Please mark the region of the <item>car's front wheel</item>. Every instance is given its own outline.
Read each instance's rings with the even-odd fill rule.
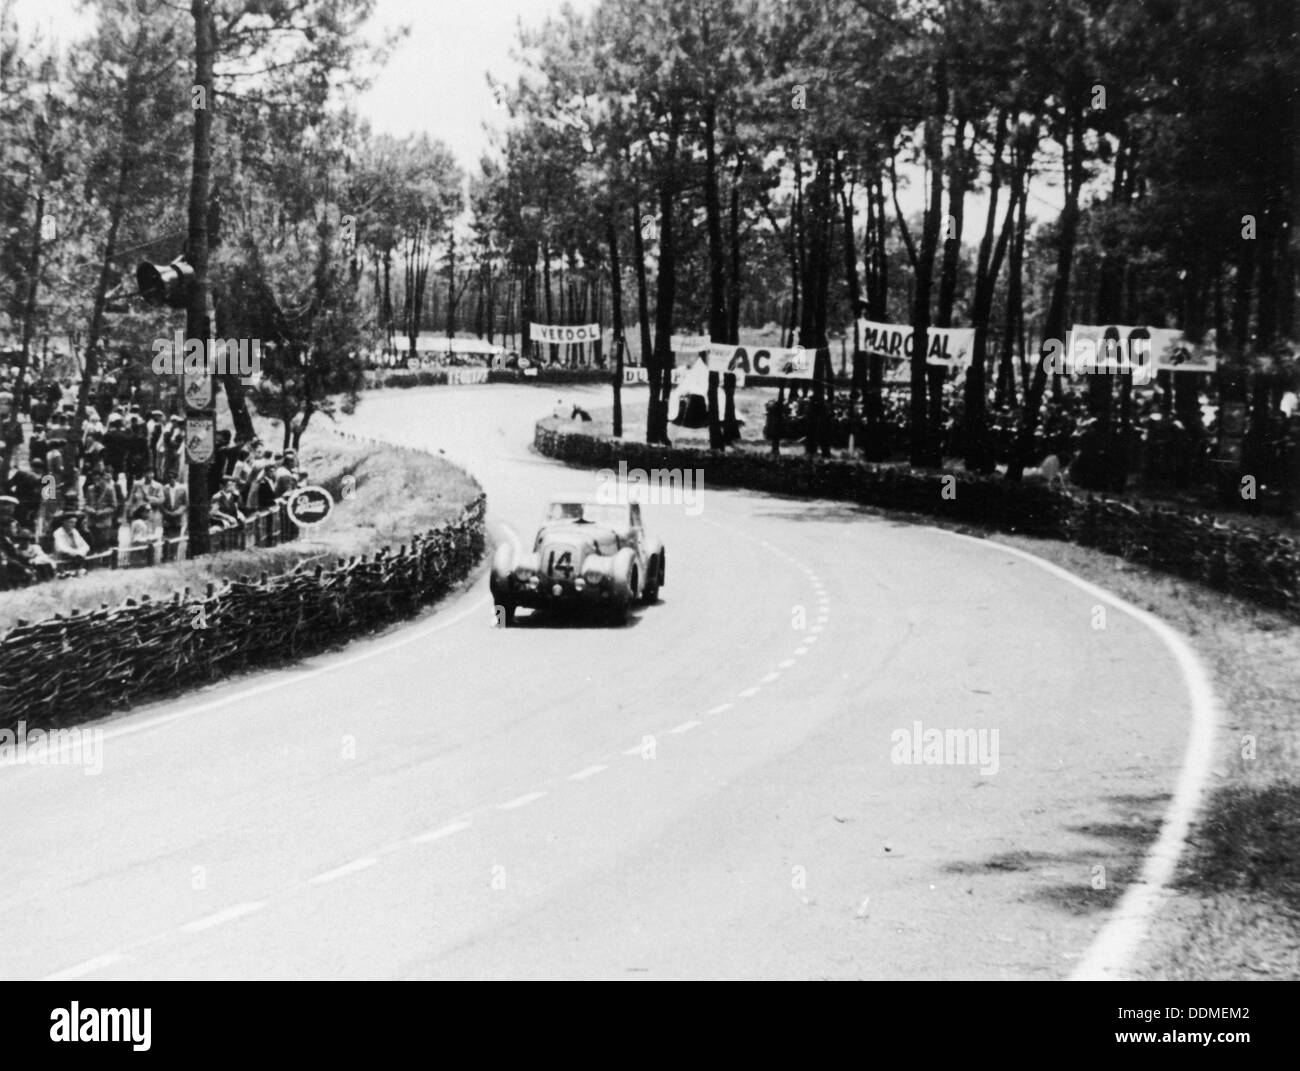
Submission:
[[[661,583],[662,567],[660,557],[651,557],[647,563],[647,574],[642,596],[642,600],[645,605],[654,605],[658,600]]]

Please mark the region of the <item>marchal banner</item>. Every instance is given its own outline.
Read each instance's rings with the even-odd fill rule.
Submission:
[[[548,344],[573,344],[592,343],[598,341],[601,336],[599,324],[575,325],[543,325],[531,322],[530,327],[530,341]]]
[[[912,325],[882,323],[859,319],[860,344],[862,351],[885,358],[883,379],[887,382],[910,382],[910,360],[915,346]],[[970,362],[974,346],[975,328],[942,328],[930,326],[927,330],[927,365],[944,366],[954,370],[965,368]]]

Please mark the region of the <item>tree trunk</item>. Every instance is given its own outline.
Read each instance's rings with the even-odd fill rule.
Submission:
[[[613,396],[613,434],[615,438],[622,437],[623,423],[621,390],[623,374],[624,334],[622,299],[622,281],[615,216],[611,214],[607,219],[606,235],[610,253],[610,266],[612,317],[612,344],[614,349]]]
[[[211,110],[215,103],[214,72],[216,26],[213,8],[204,0],[191,0],[191,12],[195,26],[195,85],[202,87],[208,107],[194,110],[192,177],[189,194],[187,259],[194,269],[194,278],[186,313],[186,337],[207,340],[210,336],[208,313],[208,248],[207,213],[211,166]],[[188,468],[189,515],[188,520],[189,552],[191,556],[208,553],[210,545],[208,462],[191,462]]]
[[[1084,177],[1084,124],[1082,90],[1076,87],[1076,93],[1066,102],[1068,127],[1063,153],[1065,201],[1059,222],[1056,272],[1048,314],[1043,329],[1043,344],[1033,370],[1013,456],[1008,466],[1006,479],[1016,481],[1020,479],[1026,466],[1033,461],[1035,432],[1046,385],[1045,348],[1049,340],[1063,340],[1067,316],[1071,270],[1079,219],[1079,196]]]
[[[924,219],[920,248],[918,254],[912,317],[914,349],[911,359],[911,464],[915,467],[938,467],[941,463],[927,405],[927,363],[931,292],[941,219],[943,187],[943,124],[948,108],[948,92],[946,60],[940,57],[936,66],[934,82],[934,103],[926,122],[925,147],[931,177],[929,202]]]

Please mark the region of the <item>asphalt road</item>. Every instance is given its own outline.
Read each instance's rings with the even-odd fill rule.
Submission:
[[[528,617],[512,630],[494,629],[486,576],[421,619],[286,670],[261,673],[104,722],[103,772],[53,766],[0,768],[0,911],[13,922],[0,949],[0,975],[10,978],[477,978],[532,977],[1055,978],[1069,973],[1136,869],[1175,781],[1187,737],[1188,699],[1173,660],[1150,632],[1114,610],[1102,624],[1089,594],[1000,549],[831,504],[712,489],[706,469],[700,507],[646,506],[647,527],[666,542],[669,569],[662,599],[622,627]],[[551,490],[595,490],[595,476],[531,454],[532,422],[554,404],[553,391],[483,386],[369,394],[348,426],[360,433],[446,450],[467,461],[487,490],[494,536],[529,540]],[[987,762],[917,764],[897,762],[926,729],[975,730]]]

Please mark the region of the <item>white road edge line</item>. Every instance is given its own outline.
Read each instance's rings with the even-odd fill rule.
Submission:
[[[535,791],[515,798],[498,805],[498,809],[503,810],[510,810],[525,806],[547,795],[547,791]]]
[[[567,779],[571,781],[579,781],[584,780],[610,768],[604,764],[596,764],[587,767],[573,774],[569,775]]]
[[[1219,723],[1219,705],[1213,690],[1211,675],[1186,639],[1163,620],[1063,568],[1030,553],[990,540],[934,528],[930,529],[1021,558],[1070,583],[1094,598],[1124,612],[1153,631],[1169,650],[1183,674],[1191,702],[1191,724],[1183,765],[1157,838],[1147,854],[1139,878],[1127,888],[1105,924],[1071,973],[1070,980],[1107,980],[1121,978],[1143,938],[1164,889],[1172,879],[1186,843],[1194,817],[1200,809],[1209,780],[1213,759],[1215,731]]]
[[[733,704],[729,703],[723,703],[714,707],[705,713],[708,715],[713,715],[721,713],[731,708]]]
[[[689,720],[669,730],[670,734],[680,734],[691,730],[701,724],[698,720]]]
[[[376,865],[379,860],[375,857],[364,857],[322,873],[308,879],[308,884],[323,884]]]
[[[737,694],[739,698],[748,698],[753,696],[761,690],[756,686],[744,690]]]
[[[409,842],[413,844],[423,844],[432,842],[471,828],[471,823],[467,821],[458,821],[424,833],[411,837]]]
[[[239,918],[257,911],[265,906],[265,901],[240,903],[185,924],[179,928],[183,931],[189,933],[196,933]]]
[[[42,981],[64,981],[73,980],[102,969],[124,960],[125,956],[119,953],[107,953],[61,970],[44,977]]]

